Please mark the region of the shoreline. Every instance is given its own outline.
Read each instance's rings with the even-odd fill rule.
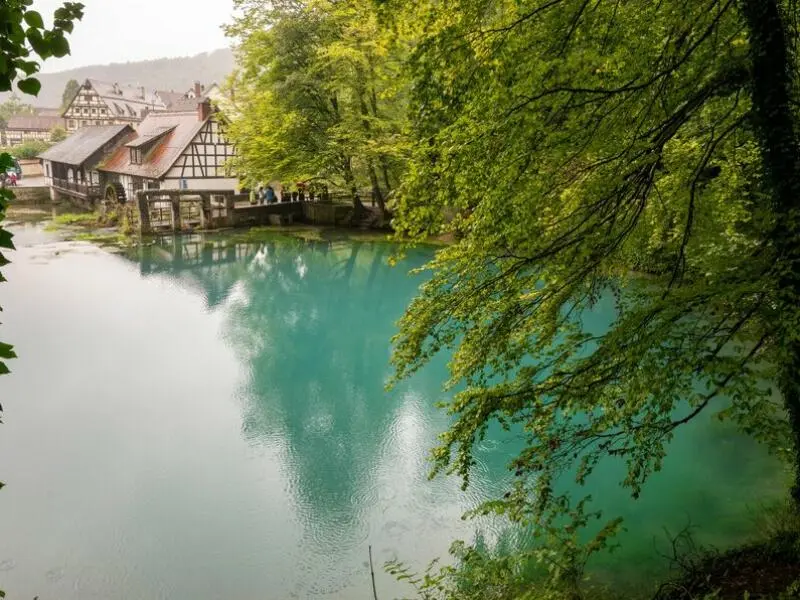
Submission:
[[[298,223],[290,225],[261,225],[237,228],[201,229],[188,229],[177,232],[139,234],[122,232],[120,224],[112,222],[103,223],[103,216],[98,213],[82,211],[71,205],[50,204],[32,205],[11,205],[6,212],[5,225],[10,227],[28,223],[43,223],[48,231],[65,233],[67,240],[92,242],[101,245],[111,245],[131,247],[142,245],[164,236],[201,234],[211,236],[225,236],[237,243],[255,243],[270,237],[284,237],[310,241],[345,241],[365,243],[383,243],[401,247],[423,246],[436,248],[448,246],[454,243],[446,236],[411,242],[395,239],[392,230]]]

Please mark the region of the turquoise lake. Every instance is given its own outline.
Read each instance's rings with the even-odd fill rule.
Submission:
[[[19,357],[0,381],[4,425],[0,426],[0,479],[8,485],[0,492],[0,587],[13,599],[204,599],[372,598],[367,551],[371,544],[380,600],[412,592],[381,571],[382,562],[398,557],[418,567],[445,553],[454,538],[471,539],[480,531],[491,542],[506,529],[499,520],[462,521],[459,516],[485,499],[502,494],[515,441],[496,438],[483,442],[471,488],[463,493],[454,477],[428,481],[427,453],[449,421],[433,404],[442,399],[447,356],[388,393],[390,342],[395,323],[423,279],[406,274],[430,258],[431,250],[414,250],[395,268],[387,264],[394,247],[380,243],[273,239],[243,243],[221,236],[168,237],[124,256],[83,242],[67,242],[35,225],[18,226],[13,263],[3,270],[10,283],[0,285],[1,339],[15,344]],[[606,465],[589,486],[599,508],[626,518],[622,549],[593,565],[601,576],[656,573],[663,568],[664,526],[675,532],[692,519],[698,542],[725,546],[739,542],[754,532],[753,512],[784,493],[784,471],[763,449],[705,415],[679,432],[661,473],[653,477],[637,503],[619,485],[619,467]]]

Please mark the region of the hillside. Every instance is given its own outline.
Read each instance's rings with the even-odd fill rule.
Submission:
[[[81,82],[89,77],[112,82],[134,83],[151,89],[183,91],[190,88],[196,79],[205,83],[216,82],[221,83],[233,68],[234,63],[233,52],[229,49],[222,49],[189,57],[169,58],[145,61],[88,66],[55,73],[46,73],[38,75],[43,87],[38,98],[23,97],[23,101],[42,107],[59,107],[66,83],[72,78]],[[4,101],[10,94],[4,92],[0,97],[0,102]]]

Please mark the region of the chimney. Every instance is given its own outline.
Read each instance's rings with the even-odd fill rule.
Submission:
[[[197,109],[198,117],[198,121],[204,121],[208,119],[211,114],[211,102],[207,99],[197,103]]]
[[[146,97],[145,85],[140,87],[141,95],[142,99],[144,100]]]
[[[194,89],[195,97],[200,98],[202,95],[202,87],[200,82],[195,80],[194,85]]]

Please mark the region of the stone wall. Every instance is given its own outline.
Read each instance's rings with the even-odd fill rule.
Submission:
[[[303,219],[307,222],[317,225],[340,225],[348,222],[352,213],[352,207],[345,205],[326,203],[303,203]]]
[[[41,177],[43,173],[42,165],[40,159],[19,159],[19,163],[22,170],[23,178],[32,177]]]
[[[277,203],[273,204],[246,206],[240,206],[234,209],[233,214],[234,219],[230,225],[239,227],[246,226],[273,224],[288,224],[303,219],[303,205],[299,203]]]
[[[15,195],[15,199],[14,203],[21,204],[51,204],[51,199],[50,188],[45,186],[39,187],[19,187],[11,188]]]

